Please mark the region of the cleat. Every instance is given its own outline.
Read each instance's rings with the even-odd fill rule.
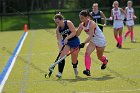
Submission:
[[[130,42],[132,43],[136,43],[136,40],[134,39]]]
[[[117,47],[121,49],[123,47],[120,45]]]
[[[90,74],[90,70],[84,70],[83,73],[84,74],[88,76],[92,76]]]
[[[102,64],[101,69],[104,70],[107,66],[108,62],[108,58],[107,60],[106,58],[107,62],[106,64]]]
[[[117,43],[116,47],[119,47],[119,43]]]
[[[77,68],[74,68],[74,72],[76,77],[78,76],[78,72]]]
[[[56,77],[61,78],[62,77],[62,73],[58,72],[58,74],[56,74]]]

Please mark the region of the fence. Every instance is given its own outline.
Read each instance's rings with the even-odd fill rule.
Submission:
[[[53,28],[57,25],[54,24],[53,17],[54,16],[56,12],[55,11],[51,11],[49,12],[29,12],[23,13],[19,12],[10,14],[1,14],[0,17],[0,30],[3,31],[10,31],[23,29],[23,27],[25,23],[28,24],[29,28],[32,29],[40,29],[49,28]],[[62,13],[66,19],[72,20],[71,21],[75,24],[73,25],[78,26],[80,22],[79,17],[79,12],[82,10],[63,10]],[[135,9],[135,13],[138,18],[137,19],[135,22],[137,24],[139,24],[140,22],[140,7],[136,7]],[[111,12],[110,8],[105,8],[101,9],[104,13],[106,16],[107,17],[111,16],[110,15],[110,10]]]

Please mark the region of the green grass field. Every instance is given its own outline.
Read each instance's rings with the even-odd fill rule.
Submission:
[[[55,29],[30,30],[28,35],[25,41],[21,51],[18,56],[16,62],[4,87],[3,93],[140,93],[140,26],[138,25],[134,27],[136,43],[131,43],[129,36],[123,44],[123,48],[119,49],[115,47],[116,42],[113,36],[113,32],[111,27],[104,27],[104,33],[106,37],[107,41],[107,46],[104,54],[108,57],[109,61],[108,66],[105,70],[100,70],[101,62],[97,58],[95,50],[92,55],[92,60],[91,77],[87,77],[84,75],[82,73],[85,68],[84,65],[84,56],[85,48],[80,51],[78,59],[79,61],[78,69],[79,71],[79,78],[75,78],[73,70],[69,56],[66,60],[66,64],[63,75],[62,79],[57,79],[55,76],[57,72],[57,66],[53,73],[51,78],[44,78],[44,74],[48,72],[49,67],[54,61],[58,53],[57,43],[55,35]],[[19,40],[23,33],[22,31],[10,31],[8,32],[0,32],[0,73],[1,73],[11,54],[15,48]],[[81,42],[86,38],[86,34],[83,32],[81,36],[80,35]],[[125,33],[126,28],[125,26],[124,31]]]

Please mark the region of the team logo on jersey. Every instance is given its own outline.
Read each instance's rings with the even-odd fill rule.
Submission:
[[[97,19],[102,17],[99,15],[97,16],[93,16],[94,19]]]
[[[62,35],[66,35],[71,31],[68,29],[65,30],[61,32]]]

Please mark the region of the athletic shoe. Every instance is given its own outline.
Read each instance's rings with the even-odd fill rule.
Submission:
[[[131,43],[135,43],[136,41],[134,38],[131,42]]]
[[[75,76],[78,76],[78,72],[77,68],[73,68],[74,70]]]
[[[121,49],[123,47],[120,45],[117,47]]]
[[[119,47],[119,43],[117,43],[116,47]]]
[[[107,67],[108,59],[107,60],[106,58],[107,62],[106,64],[102,64],[101,69],[103,70]]]
[[[62,73],[58,72],[56,75],[56,77],[61,78],[62,77]]]
[[[88,76],[92,76],[90,74],[90,70],[84,70],[83,73],[84,74]]]

